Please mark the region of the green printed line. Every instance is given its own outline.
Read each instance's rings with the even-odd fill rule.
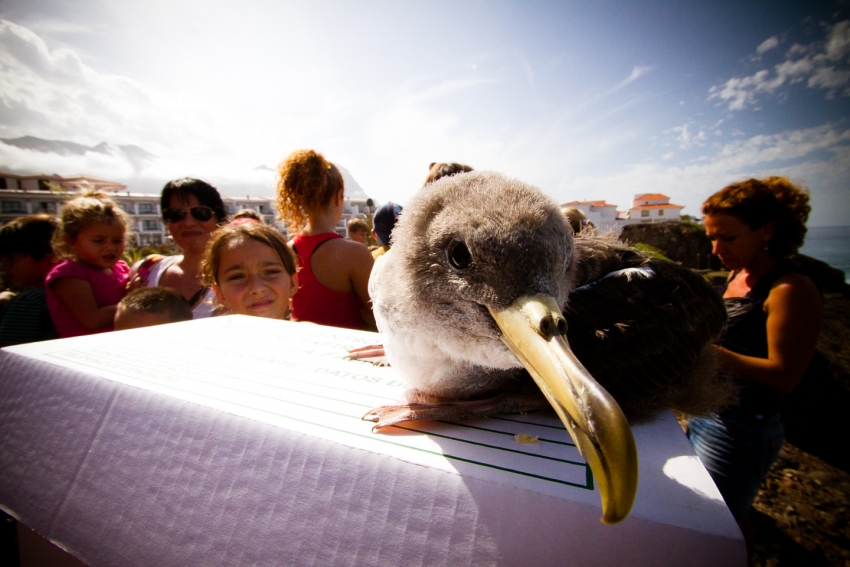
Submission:
[[[476,426],[461,422],[438,420],[441,423],[456,425],[462,427],[484,431],[504,435],[515,436],[514,433]],[[559,441],[548,439],[538,437],[538,441],[559,445],[575,447],[575,443],[569,442]],[[514,421],[516,423],[524,423],[527,425],[535,426],[536,424],[518,421]],[[501,418],[489,417],[489,419],[499,419]],[[558,429],[565,431],[563,428],[553,428]],[[506,421],[511,421],[513,420],[503,420]]]
[[[505,417],[494,417],[491,419],[498,419],[496,420],[506,421],[539,427],[541,427],[560,430],[564,430],[563,425],[553,425],[541,424],[517,419],[513,419]]]
[[[417,429],[396,424],[392,426],[396,428],[408,431],[425,434],[432,436],[466,443],[472,445],[523,455],[568,464],[582,466],[586,466],[586,463],[576,462],[575,461],[531,453],[514,449],[505,448],[475,441],[460,439],[445,435],[428,431]]]

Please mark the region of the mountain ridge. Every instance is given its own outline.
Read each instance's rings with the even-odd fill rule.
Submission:
[[[103,142],[93,146],[62,140],[50,140],[28,135],[14,138],[0,138],[0,143],[26,150],[65,157],[70,156],[85,156],[87,152],[111,156],[126,160],[132,167],[137,176],[155,162],[160,157],[139,146],[130,144],[120,145]],[[339,164],[335,164],[343,175],[345,186],[345,193],[347,198],[368,198],[367,194],[346,168]],[[258,190],[264,193],[266,190],[253,184],[223,182],[215,185],[225,190],[221,193],[231,196],[242,194],[246,191],[254,192]],[[152,180],[142,176],[119,180],[128,184],[143,185],[147,189],[149,185],[161,187],[167,180]],[[275,168],[262,164],[250,169],[253,171],[277,172]]]

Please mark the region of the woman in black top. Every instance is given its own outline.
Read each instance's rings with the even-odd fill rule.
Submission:
[[[746,535],[748,530],[747,514],[763,480],[778,455],[785,436],[779,412],[785,398],[799,383],[813,355],[822,320],[822,300],[817,286],[788,259],[803,243],[809,211],[808,193],[781,176],[761,180],[751,179],[728,186],[710,197],[702,206],[706,233],[713,243],[713,251],[731,272],[723,291],[730,317],[727,330],[717,349],[721,369],[734,375],[739,386],[740,404],[712,417],[690,419],[688,435],[695,450],[713,478],[733,515]]]

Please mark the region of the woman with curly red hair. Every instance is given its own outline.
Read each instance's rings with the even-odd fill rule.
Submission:
[[[292,242],[299,264],[299,287],[292,299],[291,320],[308,321],[325,325],[358,329],[376,330],[367,287],[373,263],[372,255],[363,244],[345,239],[335,231],[342,216],[344,205],[344,182],[339,169],[314,150],[300,150],[292,153],[278,166],[277,207],[282,218],[299,232]]]
[[[706,233],[713,243],[713,251],[731,272],[723,290],[730,317],[726,332],[716,348],[721,369],[734,375],[739,388],[740,404],[708,418],[694,418],[689,421],[689,439],[717,485],[735,519],[741,524],[746,536],[748,511],[784,440],[784,431],[779,412],[785,399],[799,383],[814,353],[822,317],[822,299],[817,286],[789,259],[803,243],[810,206],[808,192],[784,177],[770,177],[761,180],[750,179],[727,186],[706,200],[702,208]]]

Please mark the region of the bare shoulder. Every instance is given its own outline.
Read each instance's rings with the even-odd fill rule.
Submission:
[[[329,241],[324,245],[328,250],[329,253],[341,261],[350,260],[361,262],[367,258],[372,261],[371,254],[366,246],[361,243],[345,239],[334,239]]]
[[[793,292],[796,294],[802,294],[819,296],[820,293],[818,288],[811,278],[801,273],[790,273],[779,278],[775,283],[771,291],[778,289],[788,292]]]
[[[768,298],[765,302],[765,308],[782,307],[796,311],[814,309],[819,311],[822,302],[820,292],[817,286],[808,276],[798,273],[791,273],[783,276],[776,281],[770,291]]]

